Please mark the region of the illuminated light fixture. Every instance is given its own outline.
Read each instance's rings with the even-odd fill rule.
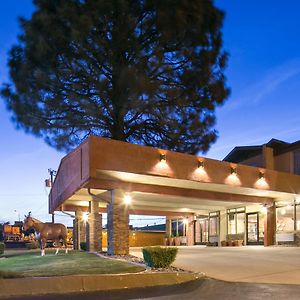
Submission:
[[[188,223],[188,218],[184,218],[183,222],[186,226]]]
[[[198,161],[198,168],[203,169],[204,169],[204,161]]]
[[[261,213],[266,214],[267,212],[267,208],[264,204],[263,208],[262,206],[260,210]]]
[[[127,192],[124,196],[124,199],[123,200],[126,205],[129,205],[132,201],[131,195],[128,193]]]
[[[285,215],[286,213],[286,211],[283,207],[280,211],[281,215]]]
[[[166,162],[166,154],[160,154],[160,161],[162,162]]]
[[[235,167],[231,167],[230,169],[231,171],[231,175],[237,175],[237,171]]]
[[[265,173],[261,171],[259,173],[259,178],[261,179],[265,179]]]
[[[82,217],[83,221],[86,222],[88,221],[89,214],[86,212],[85,212]]]

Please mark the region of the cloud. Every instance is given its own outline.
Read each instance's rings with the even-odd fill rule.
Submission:
[[[232,101],[228,102],[226,106],[222,110],[227,112],[247,106],[255,106],[267,99],[268,95],[275,91],[280,85],[293,77],[300,74],[300,59],[295,59],[286,62],[271,69],[267,71],[266,75],[257,79],[246,89],[237,95],[233,97]]]

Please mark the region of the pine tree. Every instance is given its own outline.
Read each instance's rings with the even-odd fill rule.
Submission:
[[[224,103],[229,94],[224,73],[228,55],[222,48],[222,35],[221,31],[224,14],[209,0],[110,0],[34,0],[36,9],[30,19],[20,19],[22,32],[16,45],[11,48],[9,59],[9,65],[11,81],[2,87],[1,92],[8,109],[12,112],[14,123],[26,131],[43,138],[49,144],[58,149],[67,151],[81,142],[90,134],[136,143],[188,153],[206,152],[217,137],[215,127],[215,107]]]

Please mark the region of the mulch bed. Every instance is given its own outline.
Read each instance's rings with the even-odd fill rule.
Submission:
[[[179,273],[177,272],[186,273],[193,273],[193,272],[178,268],[171,266],[167,268],[152,268],[145,264],[144,260],[141,258],[131,255],[108,255],[107,252],[101,252],[95,254],[99,256],[100,257],[109,259],[113,259],[123,261],[137,265],[145,268],[145,272],[149,272],[153,273],[158,272],[165,272],[163,273],[170,272],[174,272]]]

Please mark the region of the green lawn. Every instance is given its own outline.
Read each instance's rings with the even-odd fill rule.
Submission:
[[[32,250],[24,251],[7,252],[0,257],[6,256],[0,260],[0,278],[42,276],[61,276],[68,275],[91,274],[107,274],[130,273],[139,272],[144,270],[143,268],[132,264],[115,260],[101,258],[91,253],[76,251],[70,251],[67,255],[63,252],[57,255],[53,255],[55,251],[46,250],[46,256],[41,257],[39,251]]]

